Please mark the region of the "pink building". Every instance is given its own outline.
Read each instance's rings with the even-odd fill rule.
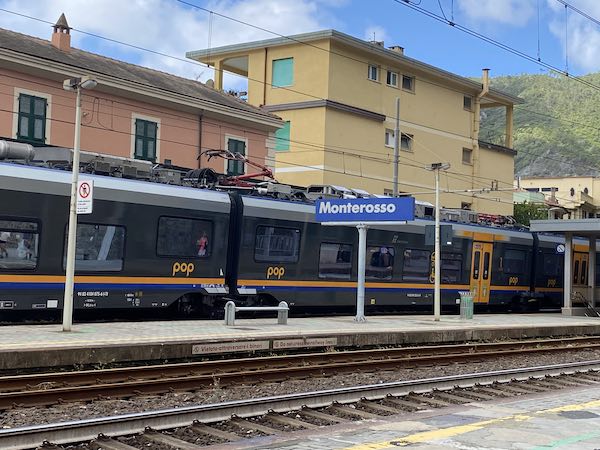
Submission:
[[[63,14],[56,24],[50,41],[6,30],[0,28],[0,137],[43,146],[73,147],[75,114],[75,93],[63,90],[63,81],[68,78],[90,76],[99,83],[94,89],[82,91],[82,110],[81,150],[170,164],[190,168],[211,167],[218,172],[238,173],[246,169],[240,164],[226,162],[220,159],[198,160],[200,152],[207,149],[227,149],[245,154],[250,160],[270,167],[274,166],[273,134],[283,123],[278,117],[196,81],[116,60],[71,47],[69,26]]]

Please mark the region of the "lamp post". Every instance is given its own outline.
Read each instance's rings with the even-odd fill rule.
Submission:
[[[435,172],[435,236],[434,259],[434,320],[439,322],[441,313],[441,301],[440,280],[441,276],[440,271],[441,267],[440,248],[440,216],[439,193],[439,176],[440,170],[446,170],[450,167],[450,163],[434,163],[426,167],[427,169]]]
[[[80,151],[81,107],[81,89],[92,89],[97,85],[97,81],[87,76],[84,77],[67,79],[63,83],[63,89],[76,92],[76,111],[74,137],[74,144],[72,162],[72,183],[71,188],[66,262],[66,271],[64,295],[63,310],[63,332],[71,331],[73,311],[73,299],[76,243],[77,219],[76,209],[77,199],[77,190],[79,169]]]

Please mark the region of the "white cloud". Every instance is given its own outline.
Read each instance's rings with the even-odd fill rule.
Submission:
[[[212,32],[209,39],[209,13],[182,4],[173,0],[105,0],[101,1],[85,0],[62,0],[44,1],[0,0],[0,6],[6,9],[53,22],[64,12],[71,27],[183,59],[187,51],[236,43],[252,40],[270,38],[275,35],[212,14]],[[326,7],[336,7],[343,4],[338,0],[296,0],[292,1],[266,0],[212,0],[206,8],[285,35],[311,31],[323,28],[323,19],[328,13]],[[92,37],[88,37],[74,31],[72,45],[102,54],[111,54],[120,59],[129,59],[138,64],[191,78],[205,79],[212,76],[211,69],[146,52],[127,48]],[[3,12],[0,16],[0,27],[48,39],[52,33],[49,25]]]
[[[586,18],[571,10],[568,11],[568,22],[565,30],[565,9],[563,5],[556,6],[557,1],[549,1],[548,3],[553,14],[553,18],[549,24],[549,28],[552,33],[561,43],[563,56],[565,56],[565,43],[570,67],[575,67],[584,71],[596,71],[600,70],[600,27]],[[575,7],[593,17],[600,17],[600,3],[596,0],[573,0],[569,3]]]
[[[374,40],[377,41],[384,41],[387,39],[388,35],[386,31],[383,27],[375,25],[367,27],[364,34],[364,40],[369,41],[369,42]]]
[[[494,21],[505,25],[518,26],[523,26],[533,17],[536,12],[536,0],[458,0],[458,7],[459,11],[472,21]]]

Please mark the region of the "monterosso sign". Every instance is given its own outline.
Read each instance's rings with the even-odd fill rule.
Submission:
[[[370,222],[393,221],[405,221],[414,220],[414,209],[415,203],[413,197],[403,197],[401,198],[370,198],[348,199],[328,199],[318,200],[316,204],[316,220],[319,222]]]

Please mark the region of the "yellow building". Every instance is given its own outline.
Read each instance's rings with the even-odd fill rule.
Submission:
[[[248,78],[248,102],[281,116],[287,125],[275,134],[276,176],[279,181],[296,185],[327,184],[363,189],[376,194],[392,193],[393,184],[393,165],[396,98],[400,98],[400,137],[399,191],[414,193],[419,200],[433,201],[434,176],[424,168],[434,162],[448,162],[452,166],[442,178],[443,188],[449,190],[475,190],[494,187],[511,189],[514,176],[514,151],[512,147],[512,127],[513,105],[521,99],[489,88],[486,69],[483,85],[405,56],[401,47],[385,48],[382,42],[367,42],[333,30],[311,33],[188,52],[187,56],[215,67],[215,89],[223,89],[223,72],[231,72]],[[441,196],[442,205],[449,208],[466,208],[493,214],[512,214],[512,192],[500,190],[489,193],[446,193]],[[506,125],[504,142],[482,145],[479,140],[480,108],[501,107],[505,109]]]
[[[600,178],[588,176],[572,176],[568,177],[520,177],[516,184],[524,191],[543,194],[547,205],[551,207],[550,215],[554,218],[575,219],[579,219],[600,217]]]

